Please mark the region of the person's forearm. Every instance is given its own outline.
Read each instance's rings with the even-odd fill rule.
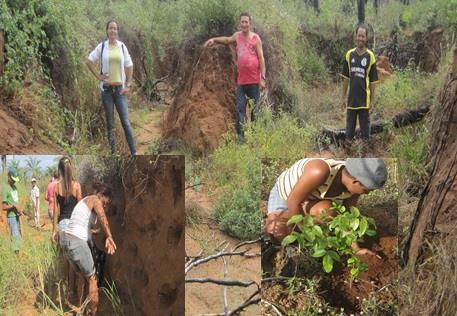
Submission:
[[[94,62],[93,64],[92,62],[88,60],[86,63],[86,64],[91,72],[92,72],[92,73],[98,80],[98,74],[96,69],[95,68]]]
[[[261,74],[262,78],[266,78],[266,69],[265,62],[264,58],[261,58],[260,62]]]
[[[127,80],[126,83],[127,85],[132,83],[133,73],[133,66],[131,67],[129,67],[125,69],[126,73]]]
[[[105,233],[108,238],[112,238],[112,237],[108,221],[105,213],[103,209],[102,211],[97,212],[97,218],[99,219],[101,226],[102,226]]]
[[[215,41],[213,42],[226,45],[228,44],[228,39],[230,38],[226,37],[216,37],[212,39]]]

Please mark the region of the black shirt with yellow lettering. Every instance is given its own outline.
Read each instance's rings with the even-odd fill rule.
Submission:
[[[341,74],[344,77],[349,79],[348,109],[369,109],[370,105],[370,83],[374,83],[378,82],[378,78],[376,66],[376,61],[374,53],[368,49],[360,56],[357,52],[355,47],[346,53],[344,62],[343,63],[343,70]]]

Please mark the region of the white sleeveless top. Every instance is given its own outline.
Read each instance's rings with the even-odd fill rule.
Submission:
[[[337,196],[333,197],[327,197],[326,194],[339,170],[345,165],[345,161],[323,158],[307,158],[299,160],[288,169],[283,172],[278,178],[276,184],[279,193],[282,199],[286,201],[292,190],[302,175],[304,167],[308,162],[314,159],[318,159],[326,162],[330,169],[330,173],[325,183],[316,189],[310,194],[309,199],[312,200],[326,199],[331,200],[342,200],[350,198],[352,194],[348,192],[344,192]]]
[[[87,197],[77,203],[73,211],[69,222],[67,228],[65,232],[86,241],[91,240],[92,235],[91,230],[91,226],[95,223],[96,219],[96,214],[89,209],[85,201]]]

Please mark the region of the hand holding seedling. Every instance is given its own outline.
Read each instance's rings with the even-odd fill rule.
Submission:
[[[356,255],[360,256],[361,255],[369,255],[374,256],[379,259],[382,259],[381,256],[380,256],[376,253],[366,248],[360,248],[356,253]]]

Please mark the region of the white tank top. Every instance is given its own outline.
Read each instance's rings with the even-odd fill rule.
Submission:
[[[342,200],[350,198],[353,195],[348,192],[344,192],[336,197],[327,197],[326,194],[340,168],[345,165],[345,161],[323,158],[306,158],[300,160],[295,163],[288,169],[283,172],[278,178],[276,184],[277,188],[282,199],[286,202],[290,193],[302,175],[304,166],[313,159],[318,159],[326,162],[330,169],[330,173],[325,183],[310,193],[309,200],[316,200],[324,199],[335,200]]]
[[[85,202],[86,198],[84,198],[76,204],[67,227],[66,232],[67,233],[74,236],[86,241],[91,240],[92,235],[91,232],[91,226],[95,223],[96,219],[96,214],[90,210]]]

